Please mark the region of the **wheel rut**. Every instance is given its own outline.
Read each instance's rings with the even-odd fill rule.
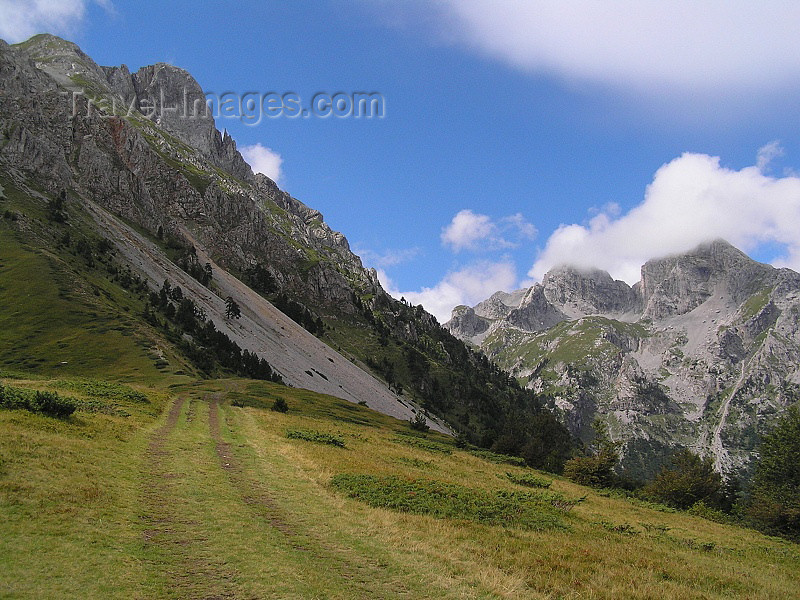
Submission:
[[[181,512],[182,499],[176,484],[187,475],[174,467],[177,451],[170,449],[170,442],[179,430],[180,416],[186,403],[186,397],[177,397],[171,406],[164,424],[153,432],[147,446],[143,463],[142,508],[140,520],[143,525],[142,534],[148,574],[163,586],[170,597],[212,600],[222,600],[245,597],[236,590],[233,573],[213,555],[207,546],[207,540],[201,523],[187,519]],[[192,400],[186,414],[190,417],[195,413]]]
[[[383,598],[381,594],[376,595],[370,582],[383,581],[391,578],[394,591],[391,598],[406,597],[407,589],[402,582],[388,574],[383,566],[372,557],[355,555],[329,544],[315,532],[293,524],[288,514],[278,503],[262,481],[258,481],[249,475],[231,445],[223,439],[220,424],[220,394],[209,396],[209,432],[215,444],[217,456],[221,467],[228,475],[232,486],[237,490],[242,502],[252,509],[266,524],[283,534],[289,547],[305,553],[310,564],[329,572],[331,576],[343,578],[351,586],[355,597]]]

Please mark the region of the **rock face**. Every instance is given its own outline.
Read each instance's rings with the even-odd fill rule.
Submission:
[[[121,255],[157,289],[167,279],[180,286],[233,341],[271,361],[288,383],[360,402],[400,418],[410,418],[416,411],[408,397],[402,399],[383,382],[314,337],[235,277],[258,267],[287,299],[299,298],[319,316],[335,318],[365,314],[364,297],[375,303],[391,304],[373,272],[366,271],[342,234],[329,229],[322,215],[280,189],[270,178],[252,172],[229,135],[219,132],[207,111],[203,90],[187,71],[162,63],[142,68],[132,74],[126,66],[100,67],[72,43],[44,33],[12,47],[0,40],[0,176],[29,197],[41,199],[41,204],[63,192],[80,205],[104,236],[117,242]],[[142,231],[187,245],[203,264],[213,265],[218,295],[211,292],[170,261],[151,240],[138,233]],[[224,293],[237,297],[244,315],[234,328],[224,320]],[[431,416],[430,425],[444,432],[449,429]]]
[[[599,416],[623,445],[623,466],[632,477],[650,477],[675,448],[682,446],[713,457],[720,472],[747,476],[759,438],[786,407],[800,399],[800,274],[755,262],[725,241],[716,240],[680,255],[650,260],[642,268],[641,282],[631,287],[604,272],[561,267],[546,274],[542,283],[512,295],[522,299],[514,306],[507,302],[508,294],[497,294],[475,307],[473,320],[480,319],[480,328],[463,317],[472,313],[466,306],[459,309],[460,317],[445,324],[456,335],[480,346],[497,364],[512,371],[527,386],[549,397],[575,435],[587,441],[592,438],[591,423]]]
[[[582,315],[591,314],[625,313],[637,309],[639,304],[639,297],[624,281],[614,281],[607,272],[595,269],[584,271],[569,267],[563,267],[547,272],[542,283],[545,295],[554,305],[559,306],[568,314]]]
[[[105,208],[146,229],[191,238],[224,268],[240,273],[258,264],[269,270],[282,289],[333,312],[354,313],[353,293],[376,296],[384,293],[351,251],[343,235],[328,228],[321,214],[281,190],[268,177],[254,174],[240,155],[232,138],[216,129],[213,118],[204,112],[205,97],[201,88],[188,72],[164,63],[141,68],[132,75],[126,67],[99,67],[73,43],[43,33],[12,47],[0,41],[0,77],[4,87],[0,100],[0,163],[21,179],[34,176],[47,194],[68,188],[95,200]]]

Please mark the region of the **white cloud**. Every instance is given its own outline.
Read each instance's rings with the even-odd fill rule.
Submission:
[[[759,152],[758,165],[736,171],[722,167],[719,158],[701,154],[686,153],[660,168],[647,189],[642,203],[620,217],[601,211],[585,225],[561,225],[550,237],[528,275],[539,280],[550,268],[563,263],[605,269],[615,277],[633,283],[639,280],[641,265],[650,258],[686,251],[709,239],[723,238],[745,251],[752,251],[765,242],[786,248],[786,256],[776,261],[776,265],[800,269],[800,178],[793,176],[778,178],[765,175],[762,170],[778,146],[770,144]]]
[[[512,290],[516,282],[516,274],[514,264],[508,261],[494,262],[482,261],[456,271],[451,271],[435,286],[417,291],[400,292],[384,271],[378,270],[379,279],[385,290],[395,298],[403,297],[413,305],[421,304],[442,323],[450,319],[452,308],[458,305],[474,305],[500,290]]]
[[[444,245],[449,247],[455,252],[466,250],[474,251],[495,250],[516,247],[520,239],[532,239],[537,233],[535,227],[524,219],[520,213],[503,218],[498,222],[494,222],[489,216],[475,213],[469,209],[465,209],[458,212],[447,226],[442,229],[441,240]]]
[[[439,3],[407,3],[407,12],[421,25],[437,20],[439,36],[446,41],[455,41],[528,72],[554,74],[568,80],[586,80],[666,94],[677,89],[694,92],[738,88],[776,90],[795,83],[800,73],[800,55],[797,51],[797,32],[800,27],[800,3],[781,0],[750,1],[746,0],[674,0],[669,2],[637,0],[495,0],[444,0]]]
[[[764,173],[773,160],[784,155],[784,151],[777,139],[763,146],[758,150],[756,166],[760,172]]]
[[[71,34],[84,20],[89,0],[0,0],[0,37],[10,43],[14,43],[26,40],[33,35],[39,33]],[[108,0],[95,0],[96,4],[103,6],[107,11],[113,11],[112,3]]]
[[[450,224],[443,228],[441,235],[442,244],[448,245],[456,252],[465,249],[475,249],[478,242],[487,238],[493,234],[495,227],[491,222],[490,216],[476,214],[467,208],[457,213],[453,218]]]
[[[257,142],[256,144],[242,147],[239,150],[245,160],[252,168],[255,173],[262,173],[277,183],[279,183],[283,175],[281,170],[283,159],[280,154],[267,147]]]

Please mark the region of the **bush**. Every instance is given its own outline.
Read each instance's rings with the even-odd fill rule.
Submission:
[[[760,448],[760,459],[756,467],[751,497],[747,510],[748,516],[762,529],[769,533],[782,535],[800,541],[800,408],[796,405],[786,413],[772,432],[763,438]]]
[[[719,523],[726,524],[731,524],[735,522],[733,518],[724,512],[708,506],[702,501],[700,501],[691,506],[687,511],[688,514]]]
[[[617,454],[601,451],[600,453],[590,456],[575,457],[567,461],[564,466],[563,475],[578,484],[594,487],[609,487],[613,485],[614,481],[614,474],[613,470],[617,462]]]
[[[289,407],[286,401],[283,397],[278,397],[274,402],[271,407],[272,411],[283,413],[288,413]]]
[[[73,399],[61,397],[56,392],[40,391],[32,391],[7,387],[0,385],[0,406],[9,409],[23,409],[44,414],[52,417],[63,418],[70,416],[76,410],[77,406]]]
[[[411,428],[417,431],[427,432],[430,428],[427,424],[427,420],[425,416],[422,412],[417,412],[413,419],[409,420]]]
[[[76,409],[75,403],[70,399],[60,397],[57,393],[45,391],[36,391],[30,404],[31,410],[55,417],[60,418],[64,418],[70,416]]]
[[[713,461],[709,458],[702,458],[686,449],[677,452],[671,459],[669,464],[664,466],[654,480],[643,488],[642,495],[649,500],[665,504],[674,508],[685,510],[698,503],[702,502],[705,506],[713,508],[719,507],[723,486],[723,481],[719,473],[714,470]]]
[[[345,448],[345,442],[343,438],[339,436],[311,430],[289,430],[287,433],[287,438],[292,439],[298,439]]]

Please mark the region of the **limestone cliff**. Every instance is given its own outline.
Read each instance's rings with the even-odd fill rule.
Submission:
[[[561,267],[546,274],[542,283],[514,294],[522,299],[515,305],[496,301],[510,296],[494,294],[493,311],[483,311],[461,306],[447,326],[456,335],[481,347],[497,364],[512,371],[526,386],[548,396],[574,434],[588,442],[592,436],[591,424],[597,415],[607,422],[614,436],[625,443],[623,464],[634,477],[649,477],[674,448],[681,445],[714,457],[720,472],[747,474],[760,436],[780,412],[800,398],[800,274],[755,262],[725,241],[716,240],[680,255],[650,260],[641,269],[641,282],[631,287],[604,272]]]

